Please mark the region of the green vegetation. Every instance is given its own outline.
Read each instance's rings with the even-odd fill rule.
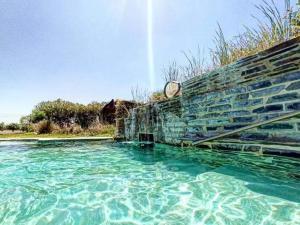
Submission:
[[[0,131],[3,131],[5,129],[5,125],[2,121],[0,124]]]
[[[255,17],[258,23],[257,28],[252,28],[245,26],[245,31],[241,34],[237,35],[234,39],[227,41],[224,36],[223,32],[220,25],[216,33],[215,42],[215,49],[211,50],[213,65],[213,67],[220,67],[231,63],[241,58],[251,55],[269,48],[275,45],[297,36],[299,35],[299,29],[297,29],[297,17],[299,17],[299,11],[293,12],[290,6],[290,0],[285,0],[286,8],[286,12],[282,14],[277,7],[273,0],[269,1],[263,0],[261,4],[255,6],[263,17],[261,18]]]
[[[17,130],[23,131],[25,133],[19,134],[4,132],[0,135],[1,138],[8,137],[30,137],[38,135],[39,136],[46,136],[50,135],[52,137],[60,136],[64,137],[69,136],[113,136],[115,129],[114,125],[104,124],[100,123],[100,112],[104,104],[95,102],[85,105],[70,102],[59,99],[54,101],[48,101],[39,103],[32,111],[30,115],[22,117],[20,120],[20,124],[14,123],[6,125],[3,123],[0,124],[0,130],[9,130],[13,132]]]
[[[253,18],[257,21],[257,26],[253,28],[245,26],[245,31],[230,40],[227,40],[223,32],[221,25],[219,23],[214,40],[214,46],[210,51],[210,63],[205,63],[206,61],[200,53],[199,48],[197,54],[183,52],[187,60],[187,64],[184,66],[178,66],[174,60],[164,71],[163,75],[165,80],[168,81],[176,80],[181,82],[196,76],[202,75],[209,71],[232,63],[239,59],[252,55],[269,48],[275,45],[300,35],[300,10],[294,10],[290,5],[290,0],[284,0],[286,7],[285,12],[281,13],[273,0],[262,0],[262,4],[256,5],[255,6],[262,17],[257,17]]]
[[[11,123],[7,125],[6,124],[5,129],[10,130],[13,132],[20,129],[20,125],[16,123]]]
[[[218,26],[214,39],[213,37],[214,46],[210,51],[210,59],[208,63],[198,47],[196,54],[191,51],[187,52],[183,51],[183,54],[186,60],[186,64],[182,66],[177,64],[176,60],[174,60],[167,66],[163,68],[162,75],[165,82],[172,81],[184,82],[196,76],[200,76],[215,69],[232,63],[240,59],[257,53],[300,35],[300,9],[296,10],[292,9],[290,5],[290,0],[284,0],[286,7],[285,12],[281,13],[273,0],[262,0],[262,4],[254,5],[262,17],[253,17],[257,22],[257,26],[253,28],[245,26],[244,25],[245,31],[231,39],[227,40],[220,24],[218,22]],[[136,86],[131,89],[132,99],[140,104],[146,104],[152,102],[160,101],[166,99],[162,90],[151,93]]]

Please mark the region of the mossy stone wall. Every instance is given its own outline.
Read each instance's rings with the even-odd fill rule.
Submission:
[[[208,137],[241,128],[254,123],[264,121],[291,112],[300,110],[300,37],[299,37],[252,56],[240,60],[232,64],[206,74],[202,77],[198,76],[183,83],[182,95],[166,101],[151,104],[132,110],[129,117],[125,121],[125,137],[130,140],[136,140],[139,132],[154,133],[156,141],[164,143],[174,144],[187,143],[200,138]],[[268,151],[281,153],[286,150],[296,152],[300,151],[299,145],[300,141],[300,118],[294,117],[280,122],[276,122],[253,129],[245,131],[210,144],[221,149],[230,149],[250,151],[267,151],[268,146],[276,146]],[[283,145],[288,146],[284,151]],[[231,147],[237,145],[241,147]]]

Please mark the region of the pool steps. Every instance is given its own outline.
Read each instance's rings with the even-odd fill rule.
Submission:
[[[248,126],[243,127],[229,132],[224,133],[214,136],[198,140],[192,142],[192,146],[193,144],[195,146],[205,142],[213,141],[217,139],[223,138],[240,132],[258,127],[264,125],[272,123],[278,121],[293,117],[299,115],[300,115],[300,111],[295,111],[297,112],[287,113],[285,114],[268,120],[252,124]]]

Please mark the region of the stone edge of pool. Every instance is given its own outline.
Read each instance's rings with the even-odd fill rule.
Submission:
[[[36,141],[40,142],[47,141],[106,141],[113,140],[113,137],[77,137],[75,138],[0,138],[0,141]]]

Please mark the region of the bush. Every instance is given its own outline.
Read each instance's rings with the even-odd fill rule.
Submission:
[[[20,125],[16,123],[11,123],[7,125],[6,128],[8,130],[10,130],[14,132],[15,131],[20,129]]]
[[[76,113],[76,117],[75,122],[81,126],[83,128],[87,128],[93,124],[94,123],[98,121],[99,117],[100,111],[102,108],[103,107],[102,104],[95,102],[93,102],[89,104],[85,106],[86,105],[78,105]]]
[[[103,125],[102,130],[97,134],[101,135],[110,136],[114,136],[115,132],[116,129],[114,125]]]
[[[48,120],[43,120],[38,123],[33,125],[34,129],[35,132],[39,134],[49,134],[58,130],[59,130],[59,126]]]
[[[20,122],[20,129],[25,132],[33,132],[33,127],[30,121],[31,120],[30,116],[23,116],[25,117],[21,117]]]
[[[164,91],[156,91],[155,93],[154,91],[150,97],[150,101],[152,102],[156,102],[166,100],[166,98],[163,92]]]
[[[84,130],[82,129],[80,125],[75,124],[71,126],[69,130],[70,133],[74,134],[78,134],[83,133]]]
[[[61,127],[57,125],[55,129],[52,131],[53,133],[62,134],[78,134],[83,133],[84,130],[82,129],[80,125],[76,124],[72,124],[72,125]]]
[[[34,110],[33,111],[29,117],[29,120],[34,123],[38,123],[39,122],[46,119],[46,115],[44,111]]]
[[[91,134],[94,135],[92,134],[97,134],[101,132],[103,128],[103,125],[101,123],[97,122],[96,122],[92,124],[91,124],[86,131]]]
[[[5,129],[5,125],[2,121],[0,124],[0,131],[3,131]]]
[[[83,128],[88,128],[91,124],[99,119],[100,110],[102,109],[103,104],[97,102],[93,102],[87,105],[80,104],[62,100],[58,99],[54,101],[47,101],[39,103],[32,111],[30,118],[31,123],[37,123],[43,120],[49,120],[57,124],[64,129],[69,128],[72,124],[76,123]]]

